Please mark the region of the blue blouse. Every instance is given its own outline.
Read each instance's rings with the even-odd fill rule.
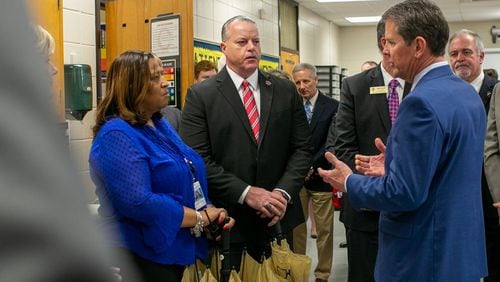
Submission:
[[[91,176],[96,186],[96,192],[100,201],[99,215],[107,222],[106,227],[110,233],[118,232],[120,236],[111,240],[115,246],[125,247],[141,257],[160,264],[188,265],[194,263],[195,258],[206,258],[208,248],[205,236],[196,238],[190,234],[189,228],[180,228],[184,215],[183,206],[194,208],[193,175],[199,181],[209,205],[205,167],[202,158],[193,150],[185,145],[173,128],[163,119],[153,119],[156,129],[151,126],[133,126],[120,118],[110,118],[100,129],[93,142],[89,157]],[[194,169],[186,162],[191,161]]]

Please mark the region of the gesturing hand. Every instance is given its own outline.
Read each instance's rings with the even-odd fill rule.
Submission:
[[[333,165],[333,169],[329,170],[325,170],[318,167],[318,173],[323,179],[323,181],[343,192],[346,192],[345,187],[345,180],[348,175],[352,174],[352,170],[344,163],[336,158],[331,152],[325,152],[325,158]]]
[[[356,170],[368,176],[381,176],[385,175],[385,170],[384,166],[385,158],[385,153],[386,147],[380,138],[375,138],[375,145],[381,153],[377,155],[373,156],[369,156],[358,154],[355,155],[355,166]]]

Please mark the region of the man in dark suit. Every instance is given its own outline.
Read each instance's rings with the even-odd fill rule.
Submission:
[[[307,118],[311,132],[311,139],[314,147],[313,156],[313,163],[300,194],[301,203],[306,220],[308,216],[308,204],[311,199],[312,215],[316,221],[317,238],[316,242],[318,258],[318,263],[315,270],[316,281],[327,281],[330,276],[333,258],[333,218],[334,208],[332,204],[332,189],[330,185],[324,182],[317,172],[318,166],[326,169],[330,168],[330,165],[324,156],[325,150],[325,142],[328,135],[329,127],[333,120],[337,111],[338,105],[338,101],[322,94],[317,88],[318,79],[316,67],[307,63],[301,63],[294,66],[292,71],[292,75],[298,91],[302,98]],[[294,229],[294,251],[305,255],[306,251],[307,235],[307,227],[305,222]]]
[[[453,34],[450,38],[448,44],[448,52],[450,59],[450,65],[455,74],[467,82],[471,84],[478,93],[484,105],[487,115],[490,108],[490,101],[493,89],[495,85],[498,81],[490,76],[485,75],[482,69],[482,63],[484,59],[484,45],[478,34],[469,30],[462,29]],[[493,207],[493,201],[483,169],[481,184],[483,205],[483,212],[485,227],[486,248],[488,263],[488,277],[483,278],[485,282],[500,281],[500,230],[498,213],[495,207]]]
[[[237,16],[230,19],[223,25],[221,48],[226,58],[226,66],[215,76],[188,89],[182,118],[180,134],[186,143],[199,152],[205,160],[209,185],[209,196],[215,205],[226,208],[235,219],[237,223],[231,231],[231,248],[232,254],[230,261],[239,267],[239,253],[244,246],[253,258],[260,259],[263,253],[270,255],[269,240],[273,235],[269,227],[274,225],[279,221],[284,234],[290,233],[293,228],[304,221],[298,194],[311,163],[312,149],[310,142],[310,134],[302,102],[292,82],[262,72],[258,68],[261,53],[259,34],[255,22],[243,16]]]
[[[385,43],[383,53],[389,56],[388,60],[393,66],[393,75],[412,82],[412,90],[401,104],[387,140],[387,148],[378,142],[381,153],[375,156],[355,156],[356,169],[367,175],[353,174],[351,169],[329,152],[325,155],[335,168],[327,171],[319,169],[319,173],[325,181],[342,191],[346,191],[352,206],[358,209],[365,208],[380,211],[379,230],[379,247],[376,262],[375,281],[478,281],[487,274],[480,183],[486,120],[482,103],[472,87],[454,75],[444,57],[449,30],[447,22],[439,8],[433,2],[425,0],[407,0],[391,7],[381,17],[385,24]]]
[[[355,154],[373,155],[379,153],[374,144],[375,138],[380,138],[385,143],[389,134],[392,124],[389,113],[388,104],[388,85],[393,78],[391,74],[392,69],[388,61],[388,56],[383,55],[381,63],[376,67],[344,79],[341,91],[341,101],[335,122],[331,127],[327,143],[327,150],[335,153],[339,159],[347,163],[356,173],[354,161]],[[378,246],[378,228],[379,212],[365,209],[356,211],[351,205],[348,197],[344,196],[342,200],[342,207],[340,219],[345,224],[348,250],[348,282],[374,281],[374,270]],[[381,20],[377,26],[377,44],[381,54],[383,50],[385,23]],[[401,99],[408,93],[411,85],[403,80],[398,78],[400,86],[396,89]]]

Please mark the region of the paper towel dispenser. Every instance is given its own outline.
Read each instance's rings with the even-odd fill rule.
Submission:
[[[86,113],[92,109],[92,81],[91,66],[84,64],[64,64],[65,102],[66,116],[69,118],[74,118],[80,120],[83,118]]]

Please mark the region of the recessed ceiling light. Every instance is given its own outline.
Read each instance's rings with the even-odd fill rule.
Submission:
[[[352,23],[375,23],[380,21],[381,17],[382,16],[370,16],[366,17],[345,17],[346,20]]]

